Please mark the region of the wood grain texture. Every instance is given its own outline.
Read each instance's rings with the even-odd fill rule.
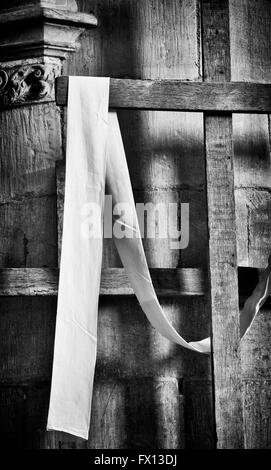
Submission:
[[[270,223],[270,199],[268,193],[271,186],[271,180],[269,120],[267,115],[235,115],[233,119],[235,184],[238,189],[237,198],[238,262],[246,266],[261,266],[266,263],[270,246],[269,240],[271,232]],[[252,81],[260,83],[270,83],[271,71],[270,53],[271,41],[271,3],[265,0],[261,0],[256,3],[250,0],[235,1],[231,0],[231,38],[232,60],[232,79],[245,82]],[[248,227],[247,231],[242,230],[242,225],[245,214],[247,213]]]
[[[47,433],[46,447],[63,449],[80,448],[100,449],[104,447],[108,449],[140,449],[144,448],[151,449],[175,449],[184,448],[184,443],[180,439],[184,425],[183,420],[183,407],[182,398],[179,393],[177,380],[163,378],[159,379],[145,377],[144,380],[132,378],[128,380],[116,377],[108,381],[95,378],[95,384],[93,400],[93,411],[91,422],[91,429],[98,429],[97,433],[90,432],[89,441],[73,438],[67,434],[56,432],[53,437],[51,433]]]
[[[76,0],[32,0],[31,3],[33,5],[47,5],[47,7],[51,5],[55,8],[67,10],[76,12],[78,9],[77,5]],[[12,8],[21,6],[22,2],[21,0],[2,0],[0,10],[4,10],[8,8]]]
[[[0,112],[0,182],[1,189],[0,204],[1,222],[0,259],[1,267],[30,267],[57,266],[55,171],[55,161],[62,156],[59,109],[53,104],[43,104]],[[38,448],[42,446],[49,395],[49,386],[52,360],[56,302],[56,298],[28,298],[1,298],[0,306],[1,318],[0,332],[1,340],[0,386],[1,393],[0,416],[0,437],[5,446],[15,448]]]
[[[9,386],[0,386],[0,399],[1,403],[0,412],[0,429],[1,441],[4,448],[14,452],[14,449],[19,450],[45,448],[44,443],[44,429],[46,425],[46,421],[48,404],[48,399],[50,391],[49,383],[41,383],[30,386],[17,385]]]
[[[271,209],[270,189],[271,184],[270,143],[270,118],[266,115],[234,115],[233,120],[234,152],[234,160],[236,195],[238,254],[238,264],[262,268],[267,265],[267,260],[270,253],[271,225],[270,215]],[[271,418],[270,373],[271,350],[270,345],[270,307],[266,304],[257,317],[249,333],[241,344],[242,362],[242,372],[244,384],[244,418],[245,444],[246,448],[270,448]],[[246,82],[271,83],[271,63],[270,58],[271,36],[271,3],[267,0],[231,0],[230,4],[231,18],[232,79]]]
[[[5,269],[0,269],[0,296],[53,296],[57,295],[58,287],[58,268],[7,268]],[[151,269],[151,275],[157,294],[161,296],[200,296],[205,294],[205,276],[202,270],[190,268],[176,269],[161,269]],[[123,268],[103,268],[102,273],[100,291],[100,295],[132,295],[133,291]]]
[[[7,296],[11,297],[22,296],[56,296],[58,289],[58,268],[7,268],[5,269],[0,269],[0,296]]]
[[[97,378],[112,379],[119,377],[128,379],[150,377],[176,378],[182,380],[183,374],[190,378],[197,377],[203,380],[206,375],[210,379],[209,357],[204,355],[199,356],[192,353],[192,361],[188,350],[183,350],[163,337],[152,327],[134,296],[120,296],[114,304],[109,296],[101,296],[100,301],[100,307],[98,329],[100,336],[100,341],[98,345],[97,370]],[[198,327],[202,332],[202,337],[207,337],[209,329],[206,319],[208,312],[205,299],[198,297],[183,297],[181,305],[179,298],[163,297],[160,301],[163,309],[172,324],[188,341],[199,339]],[[198,312],[202,306],[204,315],[199,316]],[[205,435],[200,437],[204,441]]]
[[[115,303],[108,297],[101,297],[100,304],[98,331],[99,338],[94,391],[90,437],[87,445],[91,448],[137,448],[144,446],[148,448],[180,448],[192,446],[195,439],[200,448],[214,443],[207,440],[206,431],[210,440],[210,426],[207,433],[208,420],[202,428],[203,433],[194,436],[196,417],[187,430],[188,443],[185,441],[183,408],[185,401],[189,399],[189,390],[183,387],[181,377],[185,373],[205,380],[207,367],[209,380],[211,380],[208,357],[203,355],[198,358],[195,353],[191,362],[190,351],[184,351],[161,336],[149,323],[134,297],[119,297]],[[162,306],[166,314],[175,327],[189,340],[196,337],[199,327],[204,334],[208,334],[208,326],[205,320],[208,310],[199,317],[198,313],[203,301],[198,298],[183,299],[182,306],[177,299],[162,298]],[[63,447],[76,446],[83,445],[70,436],[57,433],[58,439],[53,440],[49,433],[52,447],[60,442]],[[210,406],[210,401],[198,398],[202,407],[199,413],[205,414]],[[210,385],[207,381],[202,388],[202,397],[210,392]],[[187,409],[191,405],[187,401]],[[197,422],[197,430],[201,427]],[[182,394],[188,394],[186,398]]]
[[[72,73],[76,70],[79,75],[107,76],[119,78],[148,79],[171,79],[198,80],[201,73],[201,67],[198,32],[199,14],[197,0],[136,0],[93,0],[90,5],[89,0],[78,0],[78,9],[87,13],[91,10],[98,19],[99,27],[94,31],[84,36],[81,49],[64,64],[64,68]]]
[[[1,336],[3,340],[4,360],[1,364],[1,386],[0,427],[2,444],[13,448],[119,448],[143,446],[209,448],[214,446],[210,360],[171,345],[152,330],[132,297],[120,297],[114,302],[106,295],[100,299],[99,328],[99,348],[90,442],[57,433],[45,433],[56,304],[54,298],[1,299]],[[83,36],[81,50],[64,65],[67,74],[109,76],[122,78],[151,79],[200,80],[202,74],[199,35],[200,22],[198,2],[193,0],[94,0],[90,3],[100,23],[99,29]],[[59,109],[46,105],[1,113],[1,216],[3,240],[1,247],[1,266],[56,266],[55,178],[54,173],[55,160],[62,157],[60,133]],[[133,186],[137,190],[151,193],[170,190],[196,201],[197,210],[192,214],[191,225],[197,228],[190,249],[178,258],[171,255],[167,246],[155,251],[155,244],[145,245],[153,266],[162,266],[166,262],[169,267],[196,265],[197,259],[201,262],[206,243],[203,165],[203,127],[201,114],[145,112],[121,110],[119,114]],[[249,216],[253,233],[242,247],[243,237],[239,243],[245,265],[261,266],[268,247],[270,209],[266,200],[270,185],[270,158],[267,116],[240,116],[233,118],[236,179],[242,201],[252,201]],[[270,447],[269,316],[267,309],[258,316],[247,340],[242,345],[242,363],[245,385],[245,443],[247,447]],[[270,82],[270,3],[266,0],[231,0],[232,79]],[[162,305],[169,317],[189,341],[209,335],[209,305],[200,297],[179,299],[164,298]],[[209,48],[220,62],[222,56],[216,52],[216,36],[223,50],[224,39],[229,35],[212,20]],[[115,253],[109,245],[104,261],[104,266],[120,265]],[[239,235],[244,235],[246,211],[238,211]],[[228,73],[228,53],[219,74],[213,81]],[[79,0],[79,9],[89,13],[89,0]]]
[[[186,448],[193,449],[205,448],[207,449],[215,446],[215,437],[213,432],[214,420],[214,416],[212,412],[213,395],[211,390],[212,384],[211,379],[203,378],[196,378],[186,378],[183,383],[183,387],[185,399],[185,405],[184,424],[186,432]],[[206,413],[209,413],[209,420],[206,419]],[[195,435],[193,439],[191,439],[191,435]],[[206,436],[203,442],[202,436]],[[209,426],[211,422],[213,426]]]
[[[109,107],[119,109],[123,108],[154,110],[173,110],[197,112],[208,111],[251,113],[266,113],[271,111],[271,85],[247,83],[208,83],[204,82],[200,83],[192,83],[173,80],[161,80],[161,81],[122,79],[110,78]],[[56,78],[56,104],[60,106],[66,106],[68,93],[68,77],[63,76]]]
[[[176,113],[169,121],[172,125],[172,133],[167,132],[167,141],[163,140],[165,130],[159,135],[148,136],[144,142],[138,142],[135,138],[135,144],[132,151],[130,168],[132,184],[140,189],[134,189],[135,203],[146,204],[151,203],[158,207],[159,203],[163,205],[162,229],[167,233],[167,237],[163,238],[154,237],[148,238],[146,229],[143,239],[143,243],[149,268],[172,268],[181,266],[185,268],[195,268],[206,265],[206,252],[205,248],[206,232],[206,226],[202,224],[202,214],[205,203],[203,184],[204,175],[200,175],[194,186],[191,177],[184,179],[183,172],[187,173],[190,168],[191,162],[185,162],[179,157],[179,152],[192,154],[196,158],[198,152],[202,151],[203,145],[194,146],[182,144],[176,137],[175,131],[181,122],[183,123],[183,135],[188,131],[189,123]],[[179,205],[183,203],[189,204],[189,244],[185,250],[171,249],[172,243],[175,239],[171,234],[173,229],[181,227],[181,211],[176,214],[167,210],[172,203]],[[58,257],[60,260],[63,219],[65,184],[65,166],[63,162],[59,161],[56,168],[57,190],[58,240]],[[103,254],[103,267],[123,267],[112,239],[104,239]],[[127,127],[128,122],[132,124],[135,120],[127,118],[127,111],[121,118],[121,127],[124,132],[125,145],[130,143],[133,138],[132,132]],[[149,211],[145,220],[145,226],[155,234],[157,219],[154,211]],[[145,123],[161,124],[161,112],[157,114]],[[149,156],[154,154],[156,158],[156,164],[151,169],[148,164]],[[136,156],[140,153],[144,167],[138,168]],[[156,181],[155,185],[147,184],[150,176],[155,176]],[[172,183],[167,186],[167,177],[171,177]],[[198,126],[199,134],[203,129]],[[176,167],[180,170],[174,173]],[[160,255],[158,262],[157,251]],[[164,156],[166,151],[169,157]],[[195,173],[192,167],[191,174]],[[158,142],[161,142],[158,149]]]
[[[0,179],[1,185],[0,208],[0,225],[1,229],[0,256],[1,267],[27,267],[54,266],[56,262],[56,211],[55,182],[55,161],[61,157],[60,113],[54,104],[45,104],[0,112],[0,154],[1,164]]]
[[[265,386],[264,381],[271,379],[270,366],[270,349],[269,340],[271,331],[271,327],[269,319],[270,317],[270,305],[265,304],[264,308],[262,308],[254,322],[253,326],[248,333],[247,337],[242,342],[242,366],[243,378],[245,382],[251,379],[261,381],[263,382],[263,389]],[[254,439],[258,439],[256,435]]]
[[[53,351],[55,322],[56,302],[56,298],[44,298],[33,297],[25,298],[21,297],[16,299],[10,297],[8,298],[0,298],[1,320],[0,330],[1,334],[1,350],[4,357],[0,364],[0,386],[8,386],[21,385],[25,387],[37,385],[42,382],[49,383],[50,379]]]
[[[43,447],[43,439],[49,401],[50,383],[54,338],[56,303],[56,298],[0,298],[0,304],[1,320],[0,325],[1,347],[0,376],[0,431],[1,441],[6,448],[13,449],[30,449]]]
[[[263,379],[248,379],[244,381],[244,414],[245,436],[245,445],[247,449],[270,449],[270,434],[271,394],[270,392],[271,388],[271,380],[267,377]]]
[[[248,266],[258,268],[266,267],[268,258],[270,254],[270,245],[271,223],[270,215],[271,207],[271,196],[268,189],[259,189],[251,187],[245,188],[235,188],[235,195],[237,214],[237,229],[238,251],[238,265],[246,267]]]
[[[14,201],[22,201],[26,198],[48,196],[55,194],[55,162],[62,157],[60,119],[60,110],[53,104],[42,104],[40,105],[30,106],[18,109],[7,110],[0,112],[0,127],[1,129],[0,138],[1,171],[0,176],[1,189],[0,202],[3,203]]]
[[[226,116],[205,114],[205,140],[209,243],[210,295],[210,304],[212,319],[212,336],[215,410],[215,420],[218,448],[243,448],[243,427],[239,319],[237,264],[233,161],[232,132],[232,120],[231,115]],[[211,81],[218,80],[224,82],[230,80],[231,75],[230,66],[229,9],[228,1],[202,0],[202,18],[203,38],[204,80]]]
[[[206,131],[206,161],[207,183],[209,239],[212,328],[215,400],[217,443],[218,448],[237,448],[242,447],[242,408],[240,371],[241,373],[240,350],[238,290],[237,270],[234,195],[232,136],[232,127],[231,118],[207,116],[205,120]]]
[[[270,161],[269,123],[268,116],[247,116],[241,115],[234,117],[234,140],[236,185],[238,189],[236,193],[236,198],[238,206],[237,219],[238,241],[238,261],[245,266],[263,266],[267,259],[270,248],[269,240],[270,236],[270,199],[269,195],[271,170]],[[234,79],[247,81],[251,80],[266,83],[270,82],[270,52],[271,39],[270,30],[271,18],[270,3],[263,0],[256,4],[250,1],[244,2],[231,2],[232,18],[232,24],[233,74]],[[248,228],[246,232],[242,230],[243,217],[247,217]],[[241,27],[237,26],[237,20]],[[254,36],[255,40],[250,39]]]

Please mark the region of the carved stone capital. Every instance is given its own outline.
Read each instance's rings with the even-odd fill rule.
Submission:
[[[1,0],[0,11],[0,108],[43,102],[54,101],[54,79],[61,74],[62,60],[66,58],[67,54],[78,49],[78,38],[86,28],[93,28],[98,24],[94,14],[79,13],[76,0]]]
[[[57,63],[50,62],[41,62],[39,63],[30,61],[29,63],[13,65],[14,66],[0,67],[0,105],[1,109],[13,106],[43,102],[54,101],[55,97],[54,92],[54,84],[55,78],[59,75],[60,69]]]

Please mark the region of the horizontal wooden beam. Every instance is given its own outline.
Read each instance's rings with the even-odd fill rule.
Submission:
[[[217,83],[213,82],[208,83],[204,82],[188,82],[177,80],[154,80],[110,79],[110,88],[109,107],[114,108],[141,109],[150,110],[169,110],[198,112],[257,113],[271,113],[271,85],[267,84],[238,82]],[[60,106],[66,106],[68,93],[68,77],[64,76],[56,78],[56,103]]]
[[[2,268],[0,271],[0,296],[56,296],[58,289],[58,278],[59,272],[58,268]],[[205,271],[195,268],[180,268],[176,269],[154,268],[150,270],[155,289],[159,296],[201,296],[205,295],[207,288],[207,284]],[[123,268],[107,268],[102,270],[100,295],[133,295],[133,291]],[[261,270],[254,268],[239,267],[238,271],[239,289],[239,296],[241,303],[252,293],[259,280]]]
[[[0,296],[56,296],[58,288],[58,276],[59,272],[58,268],[6,268],[0,270]],[[150,270],[152,279],[158,296],[201,296],[205,294],[205,277],[204,272],[200,269],[187,268],[181,269],[162,269],[159,268]],[[133,291],[123,268],[108,268],[102,270],[100,293],[102,295],[132,295]]]

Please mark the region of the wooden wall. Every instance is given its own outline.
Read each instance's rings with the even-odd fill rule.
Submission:
[[[214,416],[210,359],[168,343],[151,328],[133,297],[104,298],[100,299],[99,322],[99,345],[90,435],[88,442],[61,433],[45,432],[51,372],[56,302],[53,298],[2,299],[0,328],[2,361],[0,367],[0,425],[1,441],[14,447],[43,448],[213,448],[215,444]],[[79,10],[87,12],[94,11],[99,20],[98,28],[85,33],[81,41],[81,49],[64,63],[64,73],[71,75],[113,76],[123,78],[165,78],[201,81],[200,1],[193,0],[78,0]],[[1,179],[0,224],[1,229],[0,250],[1,267],[24,267],[57,266],[55,162],[63,157],[65,138],[65,120],[53,103],[0,112]],[[203,132],[203,115],[167,112],[120,111],[119,116],[135,198],[139,201],[177,201],[190,203],[190,243],[188,248],[180,252],[171,249],[164,240],[144,240],[149,267],[206,267],[207,237],[206,220]],[[239,265],[262,267],[266,263],[270,237],[270,165],[268,116],[241,116],[234,118],[234,137]],[[246,447],[270,447],[270,357],[268,312],[262,311],[242,347]],[[250,80],[267,82],[270,78],[270,3],[266,0],[230,0],[231,28],[232,80]],[[210,331],[208,306],[203,298],[161,299],[163,307],[175,326],[189,340],[206,337]],[[106,267],[120,266],[120,261],[111,243],[106,243],[103,262]]]
[[[237,215],[238,255],[238,265],[243,266],[263,267],[267,265],[268,257],[271,251],[271,199],[270,195],[271,181],[270,142],[270,130],[269,117],[265,115],[235,115],[233,119],[234,131],[235,175]],[[242,344],[242,365],[244,385],[244,417],[245,445],[249,448],[271,448],[271,424],[270,420],[271,412],[270,364],[271,358],[270,336],[271,328],[270,312],[265,307],[257,317],[250,332]],[[267,83],[271,81],[271,63],[270,58],[271,36],[271,3],[267,0],[254,1],[250,0],[231,0],[231,50],[232,80]]]

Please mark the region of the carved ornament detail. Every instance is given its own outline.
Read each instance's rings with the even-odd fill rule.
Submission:
[[[46,64],[29,64],[25,65],[20,65],[15,67],[3,69],[0,68],[0,107],[8,107],[42,101],[54,101],[54,82],[56,75],[56,71],[54,66]]]

